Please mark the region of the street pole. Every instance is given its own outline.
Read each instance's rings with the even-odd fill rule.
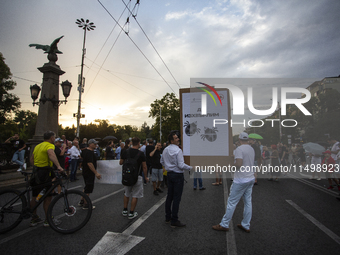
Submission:
[[[161,138],[162,134],[161,129],[161,122],[162,124],[161,117],[161,105],[160,108],[160,138],[159,142],[161,143]]]
[[[280,121],[279,126],[279,130],[280,138],[280,142],[282,142],[282,136],[281,121],[281,110],[279,102],[278,102],[279,116],[279,123]]]
[[[86,29],[84,29],[84,34],[83,45],[82,54],[81,69],[80,80],[78,88],[79,94],[78,106],[77,117],[77,126],[76,137],[79,137],[80,122],[81,114],[81,101],[83,82],[83,72],[84,60],[85,54],[86,48],[85,50],[86,33]]]
[[[89,23],[89,22],[88,18],[86,21],[83,19],[77,19],[77,20],[76,24],[83,29],[84,29],[84,35],[82,52],[81,71],[80,78],[79,87],[78,85],[79,95],[78,107],[77,116],[77,125],[76,136],[79,137],[80,122],[81,114],[81,96],[83,92],[83,75],[84,59],[86,52],[85,46],[86,36],[86,31],[94,30],[95,27],[93,22]]]

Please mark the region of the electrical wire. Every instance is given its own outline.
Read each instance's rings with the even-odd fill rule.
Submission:
[[[85,98],[86,96],[90,90],[90,89],[95,81],[98,75],[107,59],[116,43],[121,34],[124,29],[122,28],[119,33],[116,39],[111,47],[104,60],[98,71],[89,88],[86,92],[84,96]],[[124,26],[127,24],[128,24],[129,17],[128,18]],[[116,22],[116,26],[117,24],[121,27],[118,22]],[[123,14],[126,8],[125,8],[122,14]],[[132,15],[128,15],[130,16]]]
[[[107,42],[117,25],[117,22],[112,29],[106,40],[100,50],[92,63],[94,63],[88,68],[91,69],[92,67],[92,66],[95,62],[103,49]],[[120,20],[124,13],[126,9],[127,8],[125,8],[118,19],[118,21]],[[89,70],[88,70],[87,74],[85,76],[88,74]]]
[[[23,78],[16,76],[11,76],[14,78],[23,80],[35,83],[41,83],[36,81],[35,81]]]
[[[155,79],[141,76],[137,75],[129,74],[120,72],[112,71],[108,69],[103,68],[101,69],[111,74],[114,74],[115,73],[127,76],[135,77],[148,80],[157,81],[159,82],[163,80],[157,79]],[[85,56],[85,57],[88,61],[93,62],[93,64],[99,67],[101,66],[95,63],[90,59]],[[191,85],[183,84],[181,85],[184,86],[189,86]],[[85,65],[88,69],[89,67]]]
[[[144,53],[133,40],[129,35],[127,32],[126,34],[131,41],[135,46],[141,53],[145,58],[158,74],[168,86],[174,93],[177,97],[178,96],[177,94],[169,84],[160,73],[147,57]],[[110,16],[117,24],[121,29],[121,30],[125,30],[124,29],[113,16],[107,9],[100,1],[101,0],[97,0],[99,3]]]
[[[132,11],[129,9],[124,0],[122,0],[122,1],[126,7],[132,15],[134,18],[136,22],[147,39],[159,57],[174,80],[178,86],[180,88],[181,88],[179,84],[168,67],[159,53],[149,38],[144,30],[141,26],[137,19],[136,18],[137,14],[135,15],[133,15]],[[137,3],[139,6],[139,1],[137,1],[135,5],[136,7]]]

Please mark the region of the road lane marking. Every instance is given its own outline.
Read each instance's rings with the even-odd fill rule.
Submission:
[[[333,232],[317,220],[312,216],[306,212],[291,200],[285,200],[309,220],[321,230],[339,244],[340,244],[340,237]]]
[[[123,188],[121,189],[120,189],[114,192],[104,196],[92,201],[92,205],[94,203],[96,203],[102,200],[114,195],[123,191],[125,189]]]
[[[132,248],[145,239],[144,237],[141,237],[129,235],[125,235],[121,233],[117,233],[111,232],[108,231],[103,237],[96,245],[96,246],[92,248],[88,255],[107,254],[123,255],[125,254],[132,249]]]
[[[227,254],[230,255],[237,255],[237,249],[236,242],[233,225],[233,221],[231,220],[229,224],[229,230],[230,231],[226,232],[227,250]],[[225,210],[226,212],[228,197],[228,188],[227,179],[224,174],[223,180],[224,196]]]
[[[43,226],[43,224],[41,224],[35,227],[31,227],[29,228],[14,234],[8,237],[1,240],[0,241],[0,246],[3,242],[4,243],[18,237]],[[93,203],[93,204],[111,196],[115,195],[115,194],[119,193],[125,189],[123,188],[114,192],[102,197],[97,199],[91,202]],[[74,189],[78,187],[83,187],[81,186],[77,186],[69,189]],[[56,217],[59,217],[60,219],[60,215]],[[62,215],[64,215],[63,213]]]
[[[134,231],[152,215],[166,200],[166,196],[165,196],[155,204],[146,212],[131,225],[121,233],[110,232],[108,231],[102,238],[90,251],[87,255],[108,254],[115,254],[124,255],[129,251],[135,246],[145,239],[145,237],[140,237],[131,235]]]
[[[123,230],[122,234],[129,235],[130,235],[152,214],[166,201],[167,196],[165,196],[160,200],[145,213],[139,218],[131,225],[124,231]]]
[[[291,178],[295,180],[310,186],[319,190],[329,195],[332,195],[333,197],[337,197],[339,196],[337,192],[330,190],[326,189],[326,188],[319,185],[315,184],[303,179],[299,178],[296,177],[290,174],[288,174]]]

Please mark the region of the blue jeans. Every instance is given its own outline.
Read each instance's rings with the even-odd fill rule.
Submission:
[[[232,218],[234,212],[237,205],[241,198],[242,196],[243,198],[244,205],[243,218],[241,225],[246,229],[250,229],[250,223],[252,215],[252,190],[255,180],[253,180],[246,183],[233,183],[230,190],[230,194],[228,199],[226,212],[222,219],[220,224],[222,227],[229,228],[229,223]]]
[[[166,220],[171,220],[171,223],[174,223],[178,221],[178,217],[179,205],[180,203],[183,190],[184,182],[184,175],[180,173],[169,172],[167,173],[168,185],[168,189],[167,198],[165,204]]]
[[[197,179],[199,184],[199,189],[202,189],[203,187],[202,178],[202,174],[201,172],[197,172],[195,171],[194,173],[193,186],[196,190],[197,186]]]
[[[18,150],[13,154],[12,161],[20,166],[21,169],[24,164],[24,160],[25,150],[21,150],[21,151]]]
[[[71,168],[70,181],[74,181],[76,178],[76,173],[78,165],[78,159],[72,159],[71,162]]]

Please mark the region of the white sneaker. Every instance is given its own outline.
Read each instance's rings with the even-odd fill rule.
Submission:
[[[131,219],[129,220],[133,219],[138,216],[138,213],[136,212],[132,213],[134,214],[129,213],[128,215],[128,219]]]
[[[322,179],[320,178],[315,179],[319,181]]]

